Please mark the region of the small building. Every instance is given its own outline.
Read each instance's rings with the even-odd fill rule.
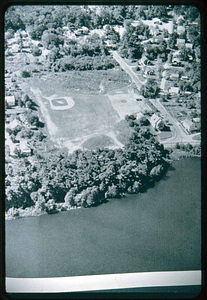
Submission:
[[[160,86],[160,89],[165,93],[169,92],[168,91],[167,86],[167,80],[164,78],[162,78]]]
[[[144,55],[143,55],[140,61],[141,63],[141,64],[145,65],[145,64],[147,61],[148,60],[146,56]]]
[[[181,80],[189,80],[189,77],[184,75],[182,77],[181,75]]]
[[[170,79],[177,80],[175,79],[179,79],[179,74],[174,73],[170,75]]]
[[[16,128],[19,124],[19,121],[16,119],[15,119],[11,121],[9,125],[10,128],[12,129]]]
[[[184,119],[186,120],[182,121],[182,124],[185,130],[189,133],[190,133],[194,125],[192,121],[188,119]]]
[[[15,98],[13,95],[11,96],[7,96],[5,97],[5,101],[10,107],[15,106],[16,103]]]
[[[193,122],[196,123],[200,123],[200,117],[195,117],[197,118],[193,118]]]
[[[160,117],[155,114],[153,114],[150,119],[151,120],[149,120],[152,126],[155,130],[162,130],[165,126],[164,122]]]
[[[42,50],[42,57],[43,57],[47,58],[50,52],[51,51],[47,49],[43,49],[45,50]]]
[[[185,91],[185,93],[184,91],[185,95],[191,95],[193,93],[189,91]]]
[[[143,113],[142,112],[138,112],[136,115],[137,120],[139,120],[144,117]]]
[[[177,32],[179,35],[185,33],[185,27],[183,26],[177,26]]]
[[[186,43],[185,46],[186,48],[192,50],[193,48],[193,44],[191,43]]]
[[[169,89],[169,93],[176,95],[180,94],[179,93],[179,87],[172,87]]]
[[[27,141],[23,140],[21,140],[20,143],[19,147],[20,147],[21,152],[25,154],[29,154],[27,155],[31,154],[31,150],[28,145]]]
[[[178,37],[176,45],[179,47],[185,46],[185,39],[181,39],[179,38]]]

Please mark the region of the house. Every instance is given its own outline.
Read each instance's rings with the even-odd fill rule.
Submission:
[[[179,87],[170,87],[169,92],[170,93],[175,95],[179,94]]]
[[[162,93],[168,93],[167,82],[168,81],[164,78],[162,78],[160,86],[160,88],[162,91]]]
[[[12,96],[7,96],[5,97],[5,101],[11,108],[11,106],[15,106],[16,102],[15,104],[16,100],[15,102],[15,98],[12,94]]]
[[[179,35],[185,33],[185,27],[183,26],[177,26],[177,32]]]
[[[187,91],[185,91],[185,95],[191,95],[192,93],[193,92]]]
[[[182,124],[185,130],[189,133],[190,133],[194,125],[192,121],[188,119],[184,119],[186,120],[182,121]]]
[[[136,115],[137,120],[139,120],[144,117],[143,113],[142,112],[138,112]]]
[[[28,145],[27,141],[23,140],[21,140],[20,143],[19,147],[20,147],[21,152],[25,154],[31,154],[31,150],[28,146]]]
[[[19,121],[16,119],[14,119],[14,120],[10,122],[9,127],[12,129],[16,128],[19,124]]]
[[[193,44],[191,43],[187,43],[186,42],[185,47],[191,50],[193,49]]]
[[[181,16],[177,17],[177,23],[182,22],[184,22],[184,18],[183,15],[179,15]]]
[[[163,129],[165,125],[163,120],[158,116],[155,114],[153,114],[150,119],[151,120],[149,120],[152,126],[155,130],[161,130]]]
[[[174,73],[170,75],[170,79],[174,80],[179,79],[179,74]]]
[[[45,49],[43,50],[42,51],[42,57],[43,57],[47,58],[49,53],[50,53],[50,50],[46,49]]]
[[[147,61],[148,60],[146,56],[144,55],[143,55],[140,61],[142,65],[146,65],[145,64]]]
[[[187,76],[183,76],[185,75],[181,76],[181,80],[189,80],[189,77]]]
[[[198,117],[194,118],[193,117],[193,122],[196,123],[200,123],[200,118]]]
[[[177,42],[176,45],[177,47],[181,47],[185,46],[185,39],[183,39],[177,38]]]

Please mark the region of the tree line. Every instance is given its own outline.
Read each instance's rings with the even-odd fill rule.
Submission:
[[[139,193],[148,186],[149,182],[156,180],[161,177],[168,164],[167,160],[168,152],[155,139],[148,128],[141,126],[134,117],[128,117],[127,121],[132,130],[127,143],[123,149],[115,149],[77,150],[71,154],[66,151],[54,149],[46,153],[34,152],[32,160],[25,157],[15,160],[15,163],[6,162],[6,212],[11,208],[21,208],[34,207],[49,213],[59,210],[66,210],[72,207],[88,207],[100,204],[110,198],[121,197],[126,193]]]

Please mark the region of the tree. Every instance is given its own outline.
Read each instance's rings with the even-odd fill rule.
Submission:
[[[41,40],[42,35],[43,33],[47,28],[44,24],[40,24],[40,25],[33,26],[33,27],[30,32],[30,37],[35,40]]]
[[[177,38],[178,36],[176,32],[173,32],[170,36],[167,42],[168,43],[168,47],[174,49],[175,49],[175,46],[177,42]]]
[[[159,89],[158,85],[156,81],[152,79],[148,79],[146,84],[141,87],[141,94],[146,98],[154,98],[158,95],[159,91]]]
[[[16,32],[16,31],[20,29],[25,30],[25,25],[22,20],[19,14],[14,11],[10,8],[6,11],[5,16],[5,30],[12,29]]]
[[[41,49],[37,46],[32,44],[31,49],[30,47],[31,50],[31,54],[32,52],[33,56],[40,56],[42,53]]]

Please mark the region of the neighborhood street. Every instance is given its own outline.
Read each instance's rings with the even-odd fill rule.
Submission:
[[[181,124],[177,120],[172,117],[165,107],[161,104],[160,100],[156,99],[149,99],[150,102],[160,111],[164,118],[169,120],[173,125],[171,127],[172,133],[172,137],[163,141],[159,141],[167,147],[172,147],[176,145],[176,143],[181,143],[185,144],[190,143],[193,145],[197,145],[200,144],[200,140],[195,140],[193,139],[195,136],[201,134],[199,133],[191,134],[187,134]],[[123,70],[130,76],[132,80],[136,85],[139,91],[140,91],[141,87],[146,81],[144,82],[140,81],[140,80],[131,68],[120,56],[117,52],[118,51],[111,51],[112,54],[114,58],[120,65]]]
[[[120,65],[123,70],[130,76],[132,80],[136,85],[139,91],[140,91],[142,85],[146,83],[146,81],[142,82],[132,70],[128,64],[124,61],[116,51],[111,51],[112,54],[114,58]]]

